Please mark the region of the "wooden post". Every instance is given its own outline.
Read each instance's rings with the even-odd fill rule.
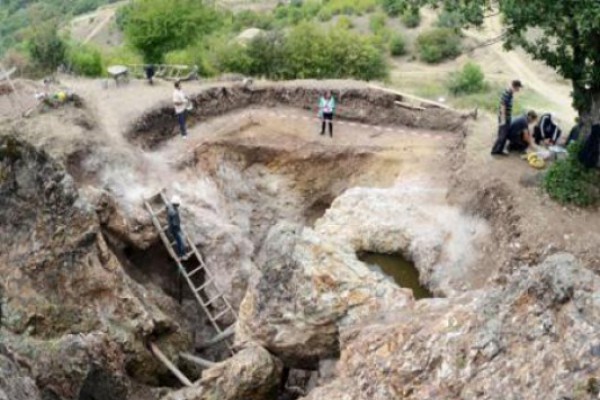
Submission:
[[[192,387],[194,386],[192,382],[170,361],[168,359],[162,352],[154,343],[150,343],[149,345],[152,352],[180,381],[183,384],[188,387]]]

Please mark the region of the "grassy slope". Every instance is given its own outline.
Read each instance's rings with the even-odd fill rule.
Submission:
[[[116,0],[2,0],[0,3],[0,55],[4,53],[10,47],[21,45],[28,29],[31,29],[31,24],[37,21],[48,21],[52,20],[65,21],[69,19],[73,16],[94,10],[102,5],[114,2]]]

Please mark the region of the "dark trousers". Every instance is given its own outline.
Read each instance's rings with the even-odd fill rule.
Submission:
[[[180,132],[182,136],[186,136],[187,135],[186,124],[186,111],[180,112],[182,113],[177,114],[178,121],[180,128]]]
[[[321,135],[325,135],[326,124],[329,124],[329,129],[330,137],[334,136],[333,135],[333,125],[332,121],[333,117],[333,113],[323,113],[322,118],[322,126]]]
[[[185,254],[185,246],[184,241],[183,234],[180,228],[172,228],[171,227],[170,232],[174,239],[176,243],[176,249],[177,255],[182,258]]]
[[[505,148],[508,136],[509,128],[509,123],[502,125],[499,126],[498,131],[498,136],[496,141],[492,149],[491,154],[499,154],[503,152]]]

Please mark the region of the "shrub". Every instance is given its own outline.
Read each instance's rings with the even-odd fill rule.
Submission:
[[[435,28],[422,33],[417,37],[416,46],[420,59],[425,62],[430,63],[438,63],[444,60],[458,56],[461,51],[461,40],[454,30],[446,28]]]
[[[341,29],[350,29],[354,27],[352,20],[348,17],[349,16],[343,15],[338,18],[338,19],[335,26]]]
[[[486,90],[488,86],[485,81],[485,77],[483,71],[477,64],[468,61],[460,71],[451,73],[448,82],[448,88],[453,95],[472,94],[481,92]]]
[[[318,19],[323,22],[327,22],[331,20],[333,18],[333,14],[331,10],[324,8],[320,10],[318,14]]]
[[[96,77],[103,74],[103,69],[102,56],[99,50],[89,46],[84,45],[80,46],[72,46],[68,51],[67,58],[67,62],[71,70],[77,74],[90,77]]]
[[[212,46],[214,54],[213,63],[216,69],[221,72],[235,72],[243,74],[250,74],[251,71],[252,61],[249,56],[245,46],[237,42],[230,42],[222,41]]]
[[[260,34],[251,41],[248,45],[246,51],[250,61],[249,75],[262,76],[273,78],[278,78],[283,75],[286,68],[285,62],[286,58],[284,50],[285,39],[282,33],[278,31],[273,31]]]
[[[354,78],[366,80],[380,79],[387,76],[388,68],[384,50],[375,39],[338,27],[326,30],[313,23],[303,22],[284,34],[278,31],[265,33],[255,38],[246,46],[223,41],[208,44],[207,48],[211,49],[210,60],[214,69],[224,72],[235,72],[252,75],[259,75],[277,79],[320,78]]]
[[[408,28],[415,28],[420,25],[421,21],[421,17],[419,8],[407,7],[403,12],[401,18],[403,24]]]
[[[399,34],[395,34],[390,40],[389,44],[390,54],[393,56],[401,56],[406,54],[406,43],[404,37]]]
[[[103,57],[104,65],[106,66],[118,64],[143,64],[143,59],[141,55],[129,46],[121,46],[119,47],[115,47],[104,53]]]
[[[267,30],[271,29],[273,25],[273,19],[272,14],[262,13],[258,13],[254,11],[248,10],[243,10],[238,13],[233,15],[232,29],[237,32],[249,28],[257,28]]]
[[[383,9],[389,16],[394,17],[398,16],[403,12],[406,7],[406,0],[381,0],[381,5]]]
[[[373,33],[377,33],[381,31],[386,26],[387,18],[385,14],[380,12],[374,14],[370,16],[369,23],[370,29]]]
[[[600,175],[597,170],[586,170],[577,158],[582,146],[582,142],[575,142],[569,146],[569,154],[567,159],[558,161],[551,165],[544,178],[543,185],[551,198],[563,204],[572,204],[582,207],[594,205],[600,203]]]
[[[67,46],[65,42],[58,34],[58,29],[55,24],[49,23],[39,27],[35,27],[33,33],[28,42],[27,47],[31,59],[36,66],[45,72],[54,70],[66,60]]]
[[[457,32],[461,32],[460,31],[465,22],[464,16],[460,13],[456,11],[443,10],[439,15],[436,22],[436,26],[442,28],[448,28],[453,30]]]

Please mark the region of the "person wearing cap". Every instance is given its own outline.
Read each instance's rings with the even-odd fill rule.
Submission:
[[[181,224],[179,212],[179,206],[181,201],[178,195],[174,195],[171,200],[170,204],[167,205],[167,213],[168,225],[170,233],[173,237],[176,243],[176,248],[177,254],[180,259],[184,257],[185,253],[185,246],[183,237],[183,233],[181,229]]]
[[[505,150],[509,131],[512,120],[512,116],[513,100],[514,94],[519,92],[523,86],[520,80],[514,80],[509,87],[502,94],[500,100],[498,119],[499,126],[498,129],[498,137],[491,151],[491,155],[505,155],[509,154]]]
[[[558,126],[555,122],[554,114],[547,113],[540,116],[538,124],[535,125],[533,137],[537,145],[543,144],[548,145],[556,145],[562,133],[561,129]]]

